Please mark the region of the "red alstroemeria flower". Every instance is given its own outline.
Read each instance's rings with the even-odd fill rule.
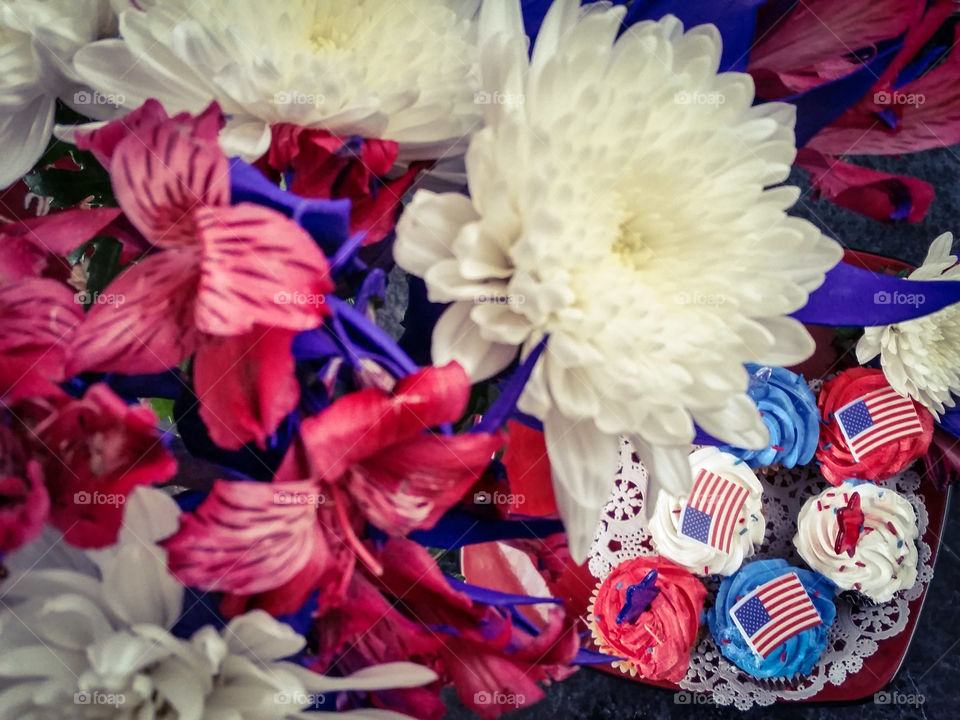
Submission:
[[[61,531],[68,542],[79,547],[101,547],[114,543],[122,521],[124,501],[136,485],[165,482],[176,473],[176,462],[162,443],[153,411],[141,405],[128,406],[104,384],[91,385],[80,400],[61,393],[44,398],[32,398],[0,410],[0,550],[12,550],[37,535],[46,521]]]
[[[375,573],[381,572],[380,562],[358,538],[367,521],[390,535],[403,535],[415,529],[430,528],[475,482],[504,440],[500,434],[474,434],[449,437],[426,432],[431,428],[458,419],[466,407],[471,383],[462,368],[455,363],[442,368],[428,367],[399,381],[391,393],[372,387],[349,394],[301,425],[303,448],[292,447],[274,483],[218,482],[195,513],[182,516],[180,531],[166,542],[172,570],[187,584],[240,596],[258,595],[253,603],[272,612],[290,612],[298,608],[313,590],[322,586],[321,602],[326,608],[338,604],[346,589],[357,556]]]
[[[29,451],[20,435],[14,431],[9,423],[0,424],[0,552],[11,552],[40,534],[49,514],[49,497],[43,479],[43,470],[39,462],[29,458]]]
[[[98,208],[83,210],[69,210],[40,217],[20,220],[0,226],[0,283],[35,277],[47,277],[66,281],[69,277],[71,268],[64,257],[96,235],[117,218],[121,210],[114,208]]]
[[[554,606],[545,612],[546,618],[538,635],[531,635],[515,625],[508,614],[496,608],[475,603],[465,594],[451,587],[428,552],[415,542],[400,538],[391,538],[378,553],[385,572],[380,576],[371,578],[371,582],[386,596],[402,602],[402,611],[424,628],[420,632],[441,640],[436,662],[430,664],[446,681],[454,684],[462,701],[482,718],[493,718],[539,701],[545,694],[538,684],[569,675],[569,664],[579,648],[579,640],[572,621],[560,607]]]
[[[50,523],[62,531],[67,542],[80,547],[102,547],[114,543],[123,518],[123,502],[137,485],[158,483],[169,479],[176,473],[176,461],[163,444],[157,429],[157,419],[153,411],[142,405],[128,406],[104,384],[91,385],[81,399],[69,399],[56,404],[49,416],[30,430],[37,440],[36,455],[43,464],[46,485],[50,496]]]
[[[7,406],[27,397],[56,395],[61,392],[56,384],[69,377],[65,369],[70,339],[83,318],[82,306],[76,302],[73,291],[59,282],[42,278],[29,278],[0,285],[0,398]]]
[[[305,198],[351,199],[350,232],[365,232],[363,244],[370,245],[383,240],[394,228],[403,195],[413,182],[424,165],[415,163],[406,171],[391,179],[385,179],[398,157],[398,143],[389,140],[339,137],[324,130],[286,124],[273,125],[271,149],[257,164],[263,171],[275,178],[288,171],[294,173],[290,191]]]
[[[181,115],[169,119],[159,103],[149,102],[130,116],[78,139],[109,167],[117,200],[129,220],[156,250],[124,270],[103,293],[110,302],[95,303],[77,332],[70,374],[85,370],[137,373],[160,372],[195,354],[194,380],[202,417],[215,444],[233,450],[252,440],[262,445],[283,417],[293,410],[300,396],[289,345],[296,333],[320,326],[325,314],[324,297],[333,289],[326,259],[311,237],[293,221],[266,207],[245,203],[231,206],[228,163],[215,139],[221,116],[216,105],[198,118]]]

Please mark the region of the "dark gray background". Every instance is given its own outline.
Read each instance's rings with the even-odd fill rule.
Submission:
[[[926,702],[918,707],[878,705],[871,701],[846,704],[785,704],[743,712],[728,708],[674,704],[674,693],[584,669],[568,679],[547,689],[547,697],[535,706],[506,716],[518,720],[555,720],[568,718],[634,720],[695,716],[703,720],[736,719],[753,720],[770,717],[801,720],[832,718],[884,720],[899,719],[954,720],[960,718],[960,590],[957,580],[960,570],[960,503],[951,502],[935,572],[913,642],[901,670],[887,689],[903,694],[923,695]],[[809,219],[848,248],[869,251],[917,264],[923,261],[930,241],[942,232],[951,231],[960,238],[960,146],[893,158],[851,158],[858,164],[896,173],[918,176],[933,184],[938,192],[929,214],[922,223],[885,225],[811,197],[805,173],[796,171],[791,181],[807,189],[794,213]],[[463,720],[474,717],[451,693],[446,696],[450,707],[448,720]],[[960,250],[960,241],[955,241],[954,250]]]

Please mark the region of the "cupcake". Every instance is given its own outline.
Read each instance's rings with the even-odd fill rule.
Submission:
[[[677,682],[686,674],[691,650],[696,640],[706,592],[704,586],[687,571],[663,558],[651,556],[631,559],[618,564],[594,591],[590,612],[592,635],[597,645],[604,653],[620,657],[613,665],[622,672],[649,679]]]
[[[762,510],[762,486],[749,466],[732,455],[709,446],[690,454],[693,482],[689,494],[676,496],[661,490],[649,524],[649,528],[659,554],[698,575],[728,575],[736,571],[763,541],[766,526]]]
[[[818,444],[820,423],[816,397],[802,376],[782,368],[748,364],[746,368],[750,374],[748,394],[756,404],[769,433],[769,446],[760,450],[746,450],[725,445],[720,449],[741,459],[753,468],[780,464],[787,468],[808,464],[812,460]]]
[[[721,581],[715,604],[707,613],[707,625],[722,654],[742,670],[758,678],[788,678],[809,674],[826,647],[828,631],[836,615],[834,601],[835,587],[831,581],[818,573],[793,567],[782,558],[750,562],[737,573]]]
[[[799,514],[797,534],[793,541],[800,555],[810,567],[827,576],[840,588],[859,592],[875,602],[881,603],[889,601],[897,591],[912,587],[916,580],[918,556],[916,541],[918,533],[914,509],[907,500],[895,492],[866,482],[849,481],[807,500]]]
[[[824,478],[834,485],[840,485],[847,477],[875,481],[888,478],[904,469],[927,452],[932,439],[934,419],[927,409],[913,400],[897,393],[889,384],[882,371],[869,368],[853,368],[842,373],[824,384],[817,401],[823,424],[816,456]]]

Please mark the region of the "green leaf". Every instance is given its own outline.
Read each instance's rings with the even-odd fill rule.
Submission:
[[[101,293],[119,273],[121,269],[120,264],[120,257],[123,245],[118,240],[108,237],[98,237],[90,242],[95,246],[88,265],[87,290],[89,294]]]
[[[149,401],[151,407],[161,422],[166,421],[173,423],[174,419],[174,400],[166,398],[151,398]]]

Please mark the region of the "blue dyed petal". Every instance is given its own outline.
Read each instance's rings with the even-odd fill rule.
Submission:
[[[558,520],[547,520],[539,519],[519,521],[485,519],[472,515],[461,510],[451,510],[442,517],[432,529],[416,531],[410,534],[410,538],[423,545],[448,550],[457,549],[466,545],[497,540],[533,538],[542,538],[563,531],[563,524]]]

